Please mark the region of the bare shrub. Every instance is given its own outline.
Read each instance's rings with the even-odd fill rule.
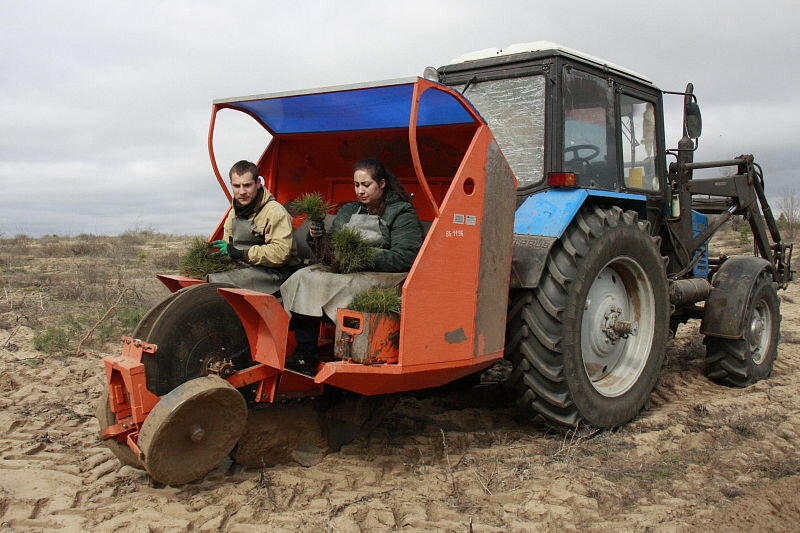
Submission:
[[[53,294],[57,299],[69,301],[89,302],[103,300],[103,292],[101,286],[92,283],[80,276],[76,276],[62,280],[52,288]]]
[[[800,465],[792,458],[782,458],[778,459],[773,459],[763,462],[758,465],[759,470],[763,471],[771,480],[775,480],[794,475],[800,472]]]
[[[126,231],[117,238],[123,243],[121,244],[128,246],[140,246],[145,244],[149,241],[153,241],[156,236],[155,230],[151,227],[140,227],[136,227]]]
[[[172,272],[176,272],[180,266],[181,256],[179,252],[174,250],[171,250],[157,255],[153,258],[152,263],[154,267]]]
[[[782,237],[791,242],[794,240],[795,231],[800,223],[800,197],[794,188],[789,191],[784,193],[779,199],[777,203],[777,207],[781,213],[779,220],[780,224],[787,234]]]

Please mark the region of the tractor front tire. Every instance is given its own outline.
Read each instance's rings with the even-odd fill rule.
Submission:
[[[537,288],[519,293],[511,305],[509,325],[517,330],[507,332],[511,342],[509,358],[514,366],[511,379],[522,394],[522,400],[550,422],[573,427],[582,422],[597,427],[616,427],[633,419],[645,405],[656,384],[664,358],[668,331],[669,306],[665,265],[659,252],[659,239],[650,235],[648,223],[639,221],[636,213],[615,207],[604,209],[593,205],[581,210],[551,251]]]
[[[776,286],[764,271],[756,281],[746,311],[744,338],[736,340],[707,336],[704,340],[706,347],[706,372],[709,378],[726,385],[734,387],[746,387],[770,376],[776,356],[780,335],[780,306]]]

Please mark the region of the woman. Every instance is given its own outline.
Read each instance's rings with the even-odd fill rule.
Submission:
[[[354,188],[358,201],[349,203],[341,207],[331,227],[332,234],[344,227],[356,229],[366,241],[377,248],[374,254],[372,271],[349,274],[332,273],[328,267],[317,265],[299,270],[280,287],[285,309],[292,313],[291,327],[295,332],[297,347],[295,353],[286,358],[286,367],[315,369],[318,360],[317,345],[320,322],[323,313],[334,320],[338,308],[347,306],[355,293],[369,287],[395,287],[402,283],[418,252],[423,240],[423,230],[409,196],[395,176],[378,160],[366,159],[354,164]],[[310,229],[311,238],[318,238],[323,235],[321,224]]]

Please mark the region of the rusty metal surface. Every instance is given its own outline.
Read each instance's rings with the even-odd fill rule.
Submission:
[[[711,285],[705,278],[691,278],[690,279],[674,280],[670,282],[669,289],[669,293],[670,303],[674,305],[683,305],[702,301],[707,299],[711,291]]]
[[[400,321],[399,316],[386,313],[370,313],[354,311],[349,309],[339,309],[337,313],[334,354],[337,358],[349,360],[363,364],[397,363],[399,350],[399,335]]]

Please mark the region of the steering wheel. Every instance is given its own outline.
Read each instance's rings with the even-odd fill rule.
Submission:
[[[579,144],[581,145],[576,145],[565,147],[564,152],[565,158],[565,162],[578,161],[580,161],[583,166],[588,166],[589,161],[597,157],[600,153],[600,148],[595,145],[585,144]],[[584,150],[591,150],[591,153],[583,157],[580,156],[580,152]],[[572,159],[566,161],[566,156],[568,153],[572,153]]]

